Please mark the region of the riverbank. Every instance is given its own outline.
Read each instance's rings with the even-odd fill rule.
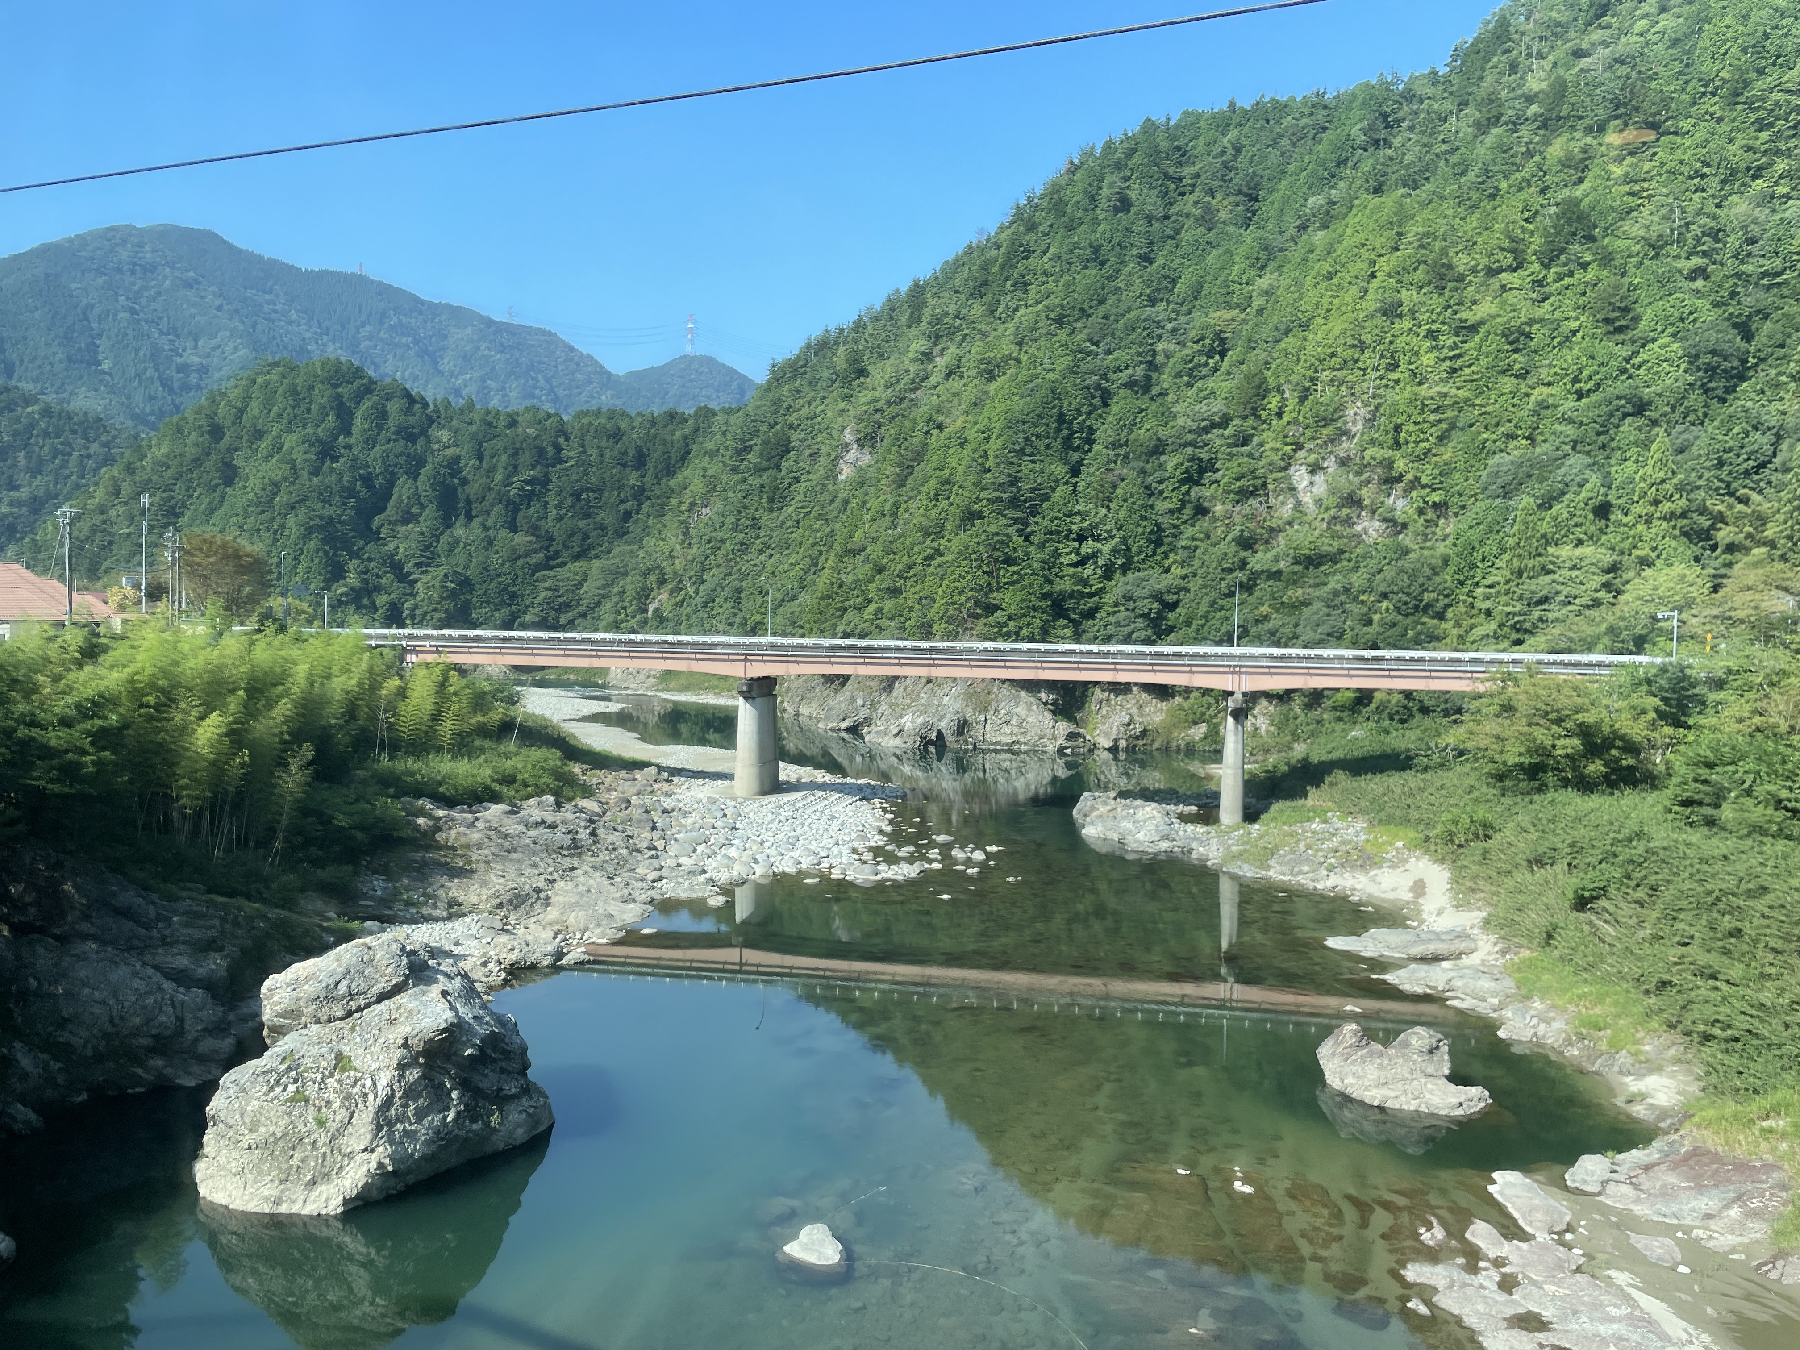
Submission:
[[[1718,1152],[1703,1134],[1681,1129],[1701,1088],[1700,1076],[1678,1039],[1664,1034],[1620,1050],[1582,1033],[1570,1011],[1524,993],[1505,969],[1521,949],[1483,929],[1484,910],[1465,899],[1450,869],[1396,836],[1338,813],[1286,808],[1242,828],[1208,825],[1192,819],[1196,806],[1090,792],[1074,809],[1082,834],[1097,846],[1141,856],[1175,857],[1238,875],[1334,892],[1387,906],[1407,915],[1408,928],[1329,938],[1327,945],[1396,964],[1374,976],[1406,992],[1441,997],[1454,1006],[1496,1020],[1502,1039],[1548,1048],[1609,1082],[1621,1107],[1667,1133],[1647,1149],[1611,1160],[1594,1155],[1562,1178],[1538,1178],[1556,1190],[1550,1204],[1575,1207],[1584,1238],[1588,1219],[1614,1226],[1630,1218],[1646,1230],[1635,1238],[1620,1230],[1602,1246],[1609,1258],[1624,1250],[1619,1237],[1663,1268],[1689,1275],[1693,1259],[1660,1258],[1696,1244],[1724,1260],[1744,1260],[1765,1280],[1800,1285],[1800,1261],[1780,1255],[1772,1233],[1795,1189],[1784,1169],[1764,1161]],[[1525,1302],[1494,1315],[1498,1289],[1424,1263],[1408,1271],[1419,1283],[1438,1284],[1441,1303],[1497,1350],[1515,1345],[1503,1333]],[[1631,1297],[1622,1302],[1589,1279],[1565,1313],[1572,1318],[1607,1312],[1623,1336],[1636,1319],[1665,1320],[1636,1275],[1628,1285],[1614,1277]],[[1499,1247],[1471,1232],[1478,1260],[1510,1252],[1517,1280],[1526,1285],[1580,1272],[1581,1261],[1553,1269],[1533,1267],[1530,1253]],[[1661,1297],[1691,1300],[1691,1295],[1670,1285]],[[1713,1261],[1714,1276],[1730,1269]]]

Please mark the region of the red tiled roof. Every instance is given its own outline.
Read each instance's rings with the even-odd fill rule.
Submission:
[[[62,621],[68,608],[64,583],[35,575],[19,564],[0,562],[0,622],[27,620]],[[107,604],[103,593],[76,591],[74,599],[74,616],[79,621],[95,622],[117,617],[116,612]]]

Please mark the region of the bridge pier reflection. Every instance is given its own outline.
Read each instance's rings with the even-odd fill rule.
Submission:
[[[1240,910],[1240,881],[1237,876],[1221,871],[1218,875],[1219,896],[1221,980],[1235,983],[1235,974],[1229,963],[1230,954],[1237,945]]]

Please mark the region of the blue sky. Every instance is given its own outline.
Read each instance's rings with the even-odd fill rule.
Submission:
[[[658,363],[680,353],[685,315],[698,315],[699,347],[759,377],[770,360],[930,269],[1004,214],[1082,145],[1182,109],[1346,85],[1378,73],[1429,68],[1478,27],[1493,0],[1334,0],[1300,10],[787,90],[0,196],[0,255],[105,224],[170,222],[213,229],[239,245],[305,266],[367,271],[425,296],[552,327],[618,371]],[[650,5],[543,1],[276,5],[0,0],[9,71],[0,88],[0,181],[6,184],[215,153],[705,87],[1154,19],[1219,7],[1196,0],[1047,0],[881,6],[814,3]]]

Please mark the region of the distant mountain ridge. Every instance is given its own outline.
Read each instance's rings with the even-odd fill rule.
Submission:
[[[465,307],[432,301],[358,273],[304,269],[239,248],[211,231],[172,225],[116,225],[61,239],[0,259],[0,379],[28,387],[44,399],[148,430],[267,358],[345,357],[383,379],[398,379],[421,394],[505,409],[536,405],[565,414],[594,406],[640,411],[743,404],[756,382],[710,356],[683,356],[655,368],[618,374],[547,329],[502,322]]]

